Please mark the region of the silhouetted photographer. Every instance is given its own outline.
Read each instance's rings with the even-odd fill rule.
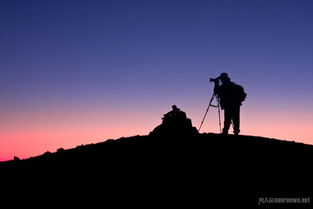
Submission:
[[[228,131],[232,122],[233,126],[233,131],[236,136],[240,133],[240,107],[245,99],[247,95],[244,91],[243,87],[231,81],[231,79],[229,78],[227,73],[222,73],[220,76],[214,79],[211,78],[210,81],[215,83],[214,90],[214,94],[218,97],[220,106],[223,111],[224,109],[224,125],[222,133],[224,134],[228,134]]]

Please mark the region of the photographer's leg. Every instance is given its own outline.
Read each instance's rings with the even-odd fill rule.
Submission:
[[[223,134],[228,134],[228,131],[231,123],[232,115],[230,109],[226,108],[224,110],[224,123]]]
[[[239,107],[235,107],[233,111],[233,122],[234,134],[237,135],[240,133],[240,107],[238,106]]]

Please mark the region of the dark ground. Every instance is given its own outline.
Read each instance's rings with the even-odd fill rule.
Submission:
[[[298,203],[288,204],[268,203],[259,205],[260,198],[270,201],[274,198],[313,198],[312,168],[313,146],[299,143],[259,137],[210,134],[198,134],[197,130],[185,113],[175,106],[172,106],[173,110],[164,115],[162,123],[146,136],[137,136],[106,141],[101,143],[82,146],[67,150],[60,149],[55,153],[48,152],[43,155],[24,160],[17,160],[0,163],[1,190],[5,194],[0,196],[4,200],[10,200],[8,205],[12,208],[20,208],[16,204],[25,208],[37,206],[41,208],[51,207],[108,208],[237,208],[313,208],[311,203],[302,204]]]
[[[257,206],[260,197],[312,197],[312,170],[313,146],[291,142],[258,137],[209,134],[196,134],[188,136],[137,136],[77,147],[73,149],[65,150],[60,149],[57,153],[49,153],[25,160],[0,163],[0,170],[3,182],[13,190],[12,194],[39,195],[51,202],[65,200],[82,201],[90,198],[104,205],[114,204],[115,205],[124,204],[134,207],[138,206],[151,207],[176,207],[208,208],[213,205],[225,206],[234,206],[247,205],[259,208],[298,208],[305,206],[309,208],[313,204],[265,204]]]

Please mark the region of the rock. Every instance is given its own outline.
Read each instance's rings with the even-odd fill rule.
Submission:
[[[49,151],[45,152],[43,155],[44,157],[48,157],[52,155],[53,154]]]
[[[14,161],[20,161],[20,158],[16,156],[14,156]]]
[[[58,150],[57,148],[57,153],[64,153],[65,149],[64,151],[64,148],[59,148]]]
[[[152,136],[191,136],[197,134],[198,132],[196,128],[192,126],[192,122],[191,119],[187,118],[186,113],[182,111],[175,105],[172,106],[172,111],[166,113],[162,119],[163,120],[161,124],[154,129],[149,135]]]

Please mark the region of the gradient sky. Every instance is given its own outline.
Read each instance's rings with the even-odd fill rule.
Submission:
[[[55,152],[59,147],[70,148],[83,144],[96,143],[111,138],[126,136],[147,134],[160,123],[162,115],[171,110],[171,105],[175,104],[185,112],[198,129],[212,93],[213,84],[209,82],[209,78],[218,76],[222,72],[227,72],[233,81],[243,85],[248,95],[242,109],[242,134],[262,136],[313,144],[313,81],[313,0],[217,0],[213,1],[183,0],[107,0],[103,1],[87,0],[0,0],[0,160],[8,160],[16,156],[24,158],[41,154],[47,151]],[[202,132],[218,132],[218,119],[216,110],[211,109],[202,128]]]

